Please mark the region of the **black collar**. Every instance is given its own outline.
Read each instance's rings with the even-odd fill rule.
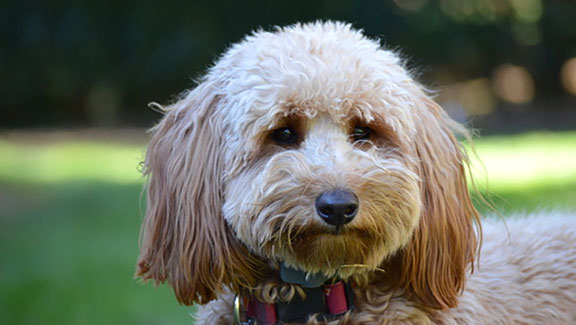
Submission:
[[[304,322],[312,315],[316,315],[325,319],[334,319],[354,309],[354,296],[351,284],[339,281],[333,284],[327,284],[314,288],[303,288],[305,295],[304,299],[297,293],[289,303],[278,302],[276,303],[263,303],[251,297],[245,297],[241,298],[237,296],[235,302],[235,317],[238,324],[247,325],[274,325],[292,322]]]

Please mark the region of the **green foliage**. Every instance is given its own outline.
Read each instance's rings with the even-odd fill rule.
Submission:
[[[192,308],[179,306],[167,285],[156,289],[151,285],[143,285],[133,278],[138,249],[138,236],[142,213],[141,187],[143,182],[137,171],[144,145],[125,145],[74,140],[42,144],[22,143],[3,140],[0,146],[0,324],[164,324],[189,323]],[[490,181],[488,193],[484,176],[476,172],[478,188],[491,200],[502,214],[540,209],[576,209],[576,132],[550,134],[540,133],[509,137],[490,137],[476,142],[477,155],[484,161]]]
[[[508,63],[526,66],[538,80],[538,95],[542,99],[565,96],[560,87],[559,74],[562,64],[576,54],[576,29],[571,26],[576,12],[576,3],[569,1],[521,0],[469,0],[321,1],[274,1],[252,0],[186,1],[172,0],[163,2],[82,0],[73,2],[53,1],[6,1],[0,12],[0,97],[2,101],[0,112],[0,127],[17,127],[35,125],[105,124],[147,124],[155,115],[145,107],[149,101],[167,101],[178,92],[192,86],[191,79],[198,77],[225,48],[257,28],[270,29],[274,26],[325,19],[348,21],[365,30],[368,36],[381,38],[388,48],[401,49],[419,66],[423,66],[453,82],[490,76],[497,65]],[[446,82],[445,78],[434,78],[433,83]]]

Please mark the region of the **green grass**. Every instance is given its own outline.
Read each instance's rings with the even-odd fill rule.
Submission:
[[[90,141],[83,141],[79,142],[74,140],[53,142],[25,143],[16,144],[0,139],[0,180],[16,182],[39,183],[59,183],[71,181],[100,181],[125,184],[134,184],[142,182],[138,170],[139,161],[143,159],[145,150],[144,146],[123,144],[111,142],[105,143]]]
[[[143,284],[133,279],[138,249],[138,237],[141,220],[140,203],[142,181],[137,169],[145,146],[69,141],[43,144],[15,143],[0,140],[0,324],[181,324],[192,323],[189,314],[193,308],[179,306],[170,288]]]
[[[569,210],[576,210],[576,132],[564,132],[560,133],[534,133],[505,137],[488,137],[480,139],[475,142],[475,149],[477,157],[472,159],[472,172],[476,185],[484,196],[493,201],[498,211],[503,212],[515,212],[556,209]]]
[[[144,285],[133,279],[134,266],[138,253],[138,236],[142,213],[140,199],[142,181],[137,167],[143,155],[144,145],[134,145],[72,140],[40,143],[16,142],[0,139],[0,324],[181,324],[190,323],[189,313],[192,308],[179,306],[168,287],[155,288],[151,285]],[[486,169],[488,179],[480,166],[473,170],[480,191],[494,202],[497,210],[505,213],[515,211],[533,211],[537,209],[561,209],[576,210],[576,132],[560,133],[538,133],[507,137],[490,137],[476,141],[476,150]]]
[[[24,185],[12,184],[8,190],[4,187],[2,197],[12,205],[3,205],[0,223],[0,324],[157,324],[186,323],[189,319],[185,309],[177,304],[168,288],[155,289],[151,286],[145,286],[132,279],[137,250],[139,216],[138,201],[140,186],[90,182],[70,182],[59,184],[28,184]]]

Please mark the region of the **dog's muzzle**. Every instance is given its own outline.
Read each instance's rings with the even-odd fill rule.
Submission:
[[[352,192],[345,190],[334,190],[322,193],[316,200],[316,209],[317,213],[324,222],[337,228],[350,222],[351,222],[358,212],[359,204],[357,196]]]

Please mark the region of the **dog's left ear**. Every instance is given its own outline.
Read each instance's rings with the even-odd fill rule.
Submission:
[[[457,305],[457,299],[464,287],[467,273],[473,266],[479,245],[475,231],[475,224],[479,225],[479,214],[473,205],[469,196],[466,179],[467,156],[454,134],[460,134],[467,136],[466,130],[447,115],[441,107],[423,92],[415,107],[417,122],[416,149],[419,160],[417,168],[421,183],[422,212],[420,222],[410,242],[400,255],[401,272],[397,275],[403,287],[425,305],[434,308],[446,309]]]
[[[222,215],[224,183],[224,133],[219,98],[215,95],[217,87],[206,80],[181,100],[167,109],[165,116],[155,128],[146,156],[144,171],[148,178],[146,219],[142,229],[141,247],[137,275],[161,283],[167,281],[172,286],[179,301],[187,305],[194,303],[204,304],[215,298],[227,286],[236,292],[252,286],[259,271],[256,259],[235,238]]]

